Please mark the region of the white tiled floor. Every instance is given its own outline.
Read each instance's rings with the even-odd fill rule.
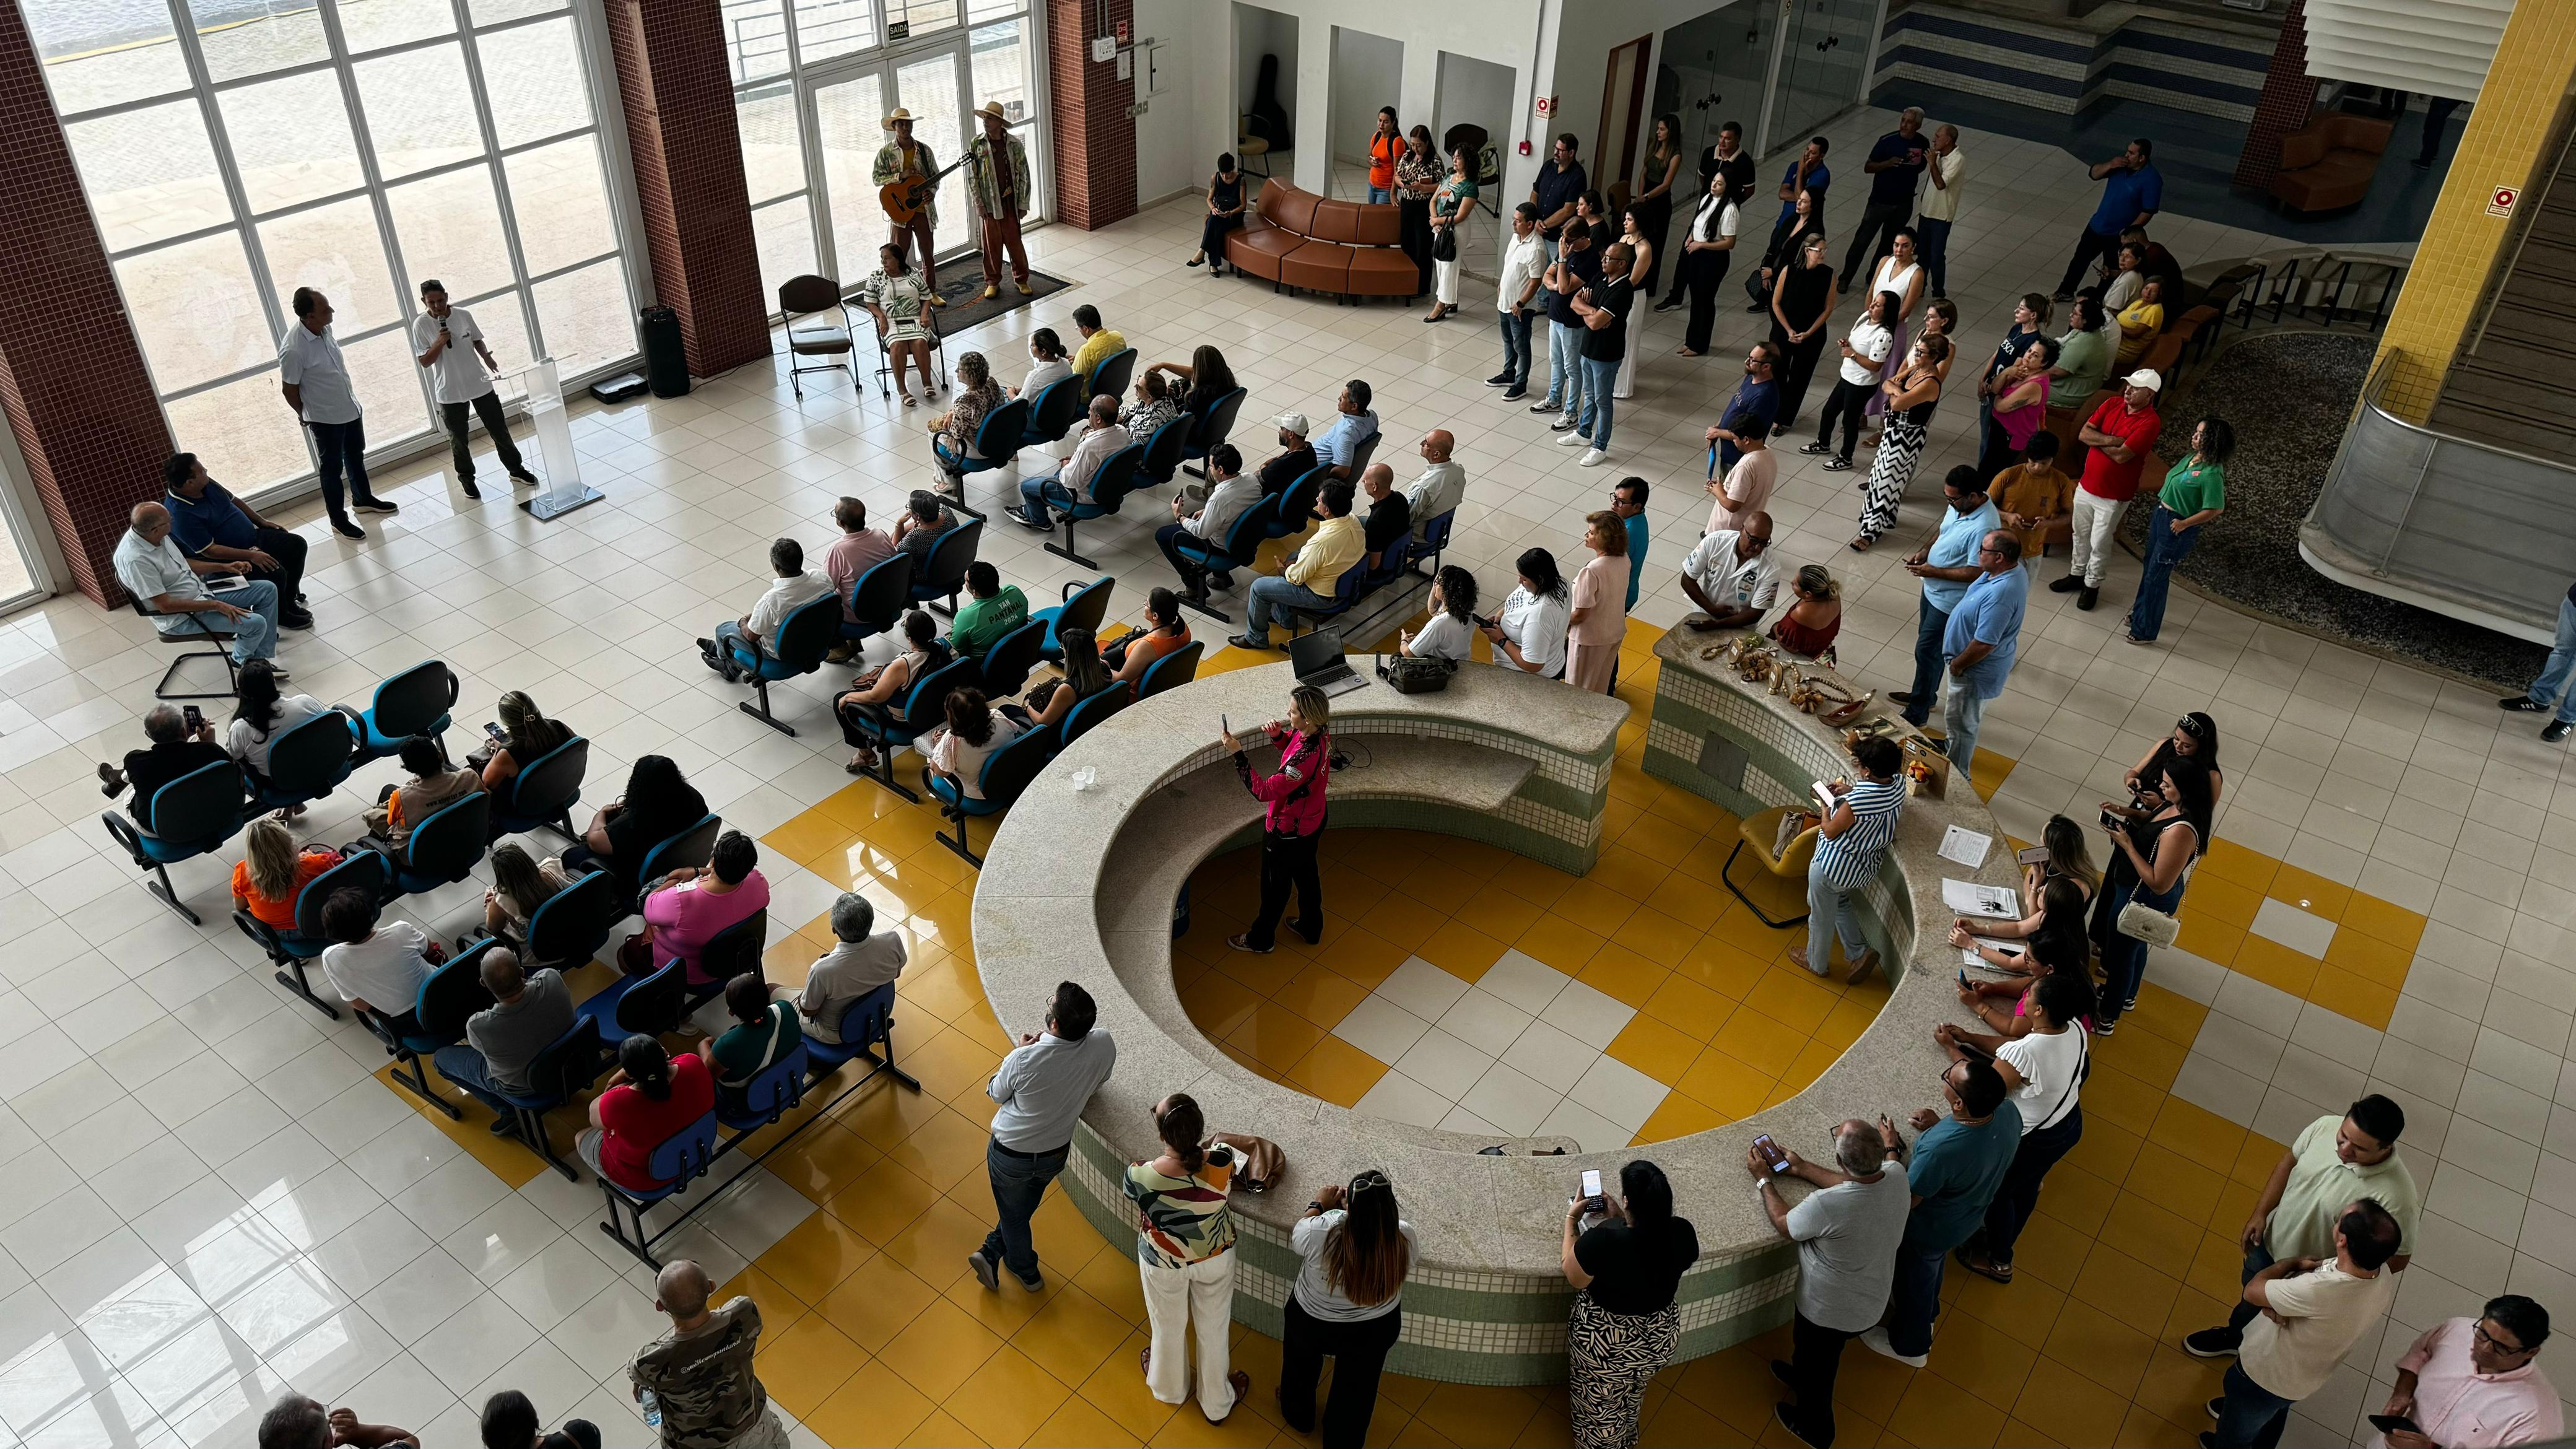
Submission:
[[[372,1038],[287,996],[219,909],[230,855],[173,871],[209,924],[191,929],[146,897],[99,827],[94,763],[133,747],[165,655],[133,617],[64,598],[0,622],[0,1029],[0,1162],[0,1444],[242,1443],[281,1383],[464,1444],[483,1393],[505,1383],[534,1392],[544,1412],[629,1424],[621,1365],[659,1327],[640,1268],[596,1230],[596,1189],[549,1174],[506,1194],[368,1073],[384,1060]],[[2345,1443],[2407,1333],[2507,1287],[2576,1313],[2576,1071],[2567,1061],[2576,974],[2576,770],[2483,692],[2243,617],[2179,591],[2160,647],[2112,647],[2135,568],[2116,558],[2104,608],[2086,615],[2039,594],[2010,689],[1988,714],[1984,743],[2021,761],[1994,803],[2005,829],[2029,839],[2056,809],[2089,810],[2179,712],[2206,707],[2218,718],[2232,786],[2219,834],[2432,916],[2390,1030],[2378,1033],[2177,952],[2159,956],[2153,978],[2214,1007],[2176,1090],[2275,1137],[2367,1085],[2399,1096],[2413,1119],[2404,1147],[2429,1195],[2426,1233],[2388,1335],[2299,1416],[2304,1442]],[[343,701],[426,656],[448,660],[472,703],[521,687],[593,739],[592,799],[605,798],[638,754],[673,754],[729,823],[759,834],[846,784],[817,678],[772,691],[797,739],[744,719],[689,642],[755,596],[768,537],[827,541],[831,500],[857,492],[882,514],[929,477],[918,411],[827,382],[797,406],[778,374],[752,367],[681,398],[578,413],[583,470],[609,500],[549,526],[531,522],[498,487],[475,505],[425,462],[380,481],[404,509],[361,548],[328,537],[309,506],[287,513],[316,542],[308,587],[321,628],[285,641],[299,689]],[[1586,471],[1480,382],[1497,365],[1488,289],[1469,284],[1460,318],[1428,328],[1406,307],[1345,308],[1183,270],[1199,208],[1184,199],[1093,235],[1052,227],[1031,237],[1036,262],[1079,288],[957,339],[1017,377],[1024,334],[1091,302],[1152,361],[1219,344],[1254,394],[1246,414],[1326,413],[1343,378],[1371,378],[1397,461],[1422,431],[1454,429],[1471,482],[1451,556],[1498,587],[1520,548],[1577,549],[1578,517],[1631,471],[1656,485],[1643,619],[1669,624],[1686,610],[1670,571],[1703,517],[1701,433],[1757,321],[1730,310],[1711,359],[1649,355],[1619,416],[1615,468]],[[1467,995],[1405,1004],[1421,1031],[1382,1011],[1363,1046],[1442,1081],[1374,1108],[1409,1120],[1486,1109],[1584,1138],[1643,1113],[1641,1090],[1598,1058],[1609,1031],[1554,1002],[1492,1061],[1460,1036],[1492,1042],[1537,993],[1500,968],[1476,988],[1497,1003],[1443,1025]],[[1954,236],[1951,284],[1973,359],[2022,291],[2052,284],[2093,196],[2076,160],[2050,147],[1971,134],[1981,173]],[[1856,490],[1789,453],[1774,508],[1783,563],[1826,562],[1845,582],[1844,661],[1871,687],[1904,686],[1916,596],[1895,546],[1849,554]],[[811,1209],[759,1173],[686,1238],[721,1278]],[[1084,546],[1124,583],[1162,580],[1145,506],[1084,531]],[[1940,415],[1899,535],[1928,527],[1938,476],[1970,453],[1970,409]],[[984,554],[1036,599],[1085,574],[999,526]],[[300,824],[304,836],[345,841],[393,765],[366,769]],[[2168,216],[2156,232],[2187,263],[2260,250],[2258,235]],[[832,887],[790,863],[768,862],[781,919],[811,919]],[[474,882],[404,902],[403,913],[452,933],[476,907]],[[1862,113],[1831,127],[1838,154],[1857,154],[1885,117]],[[970,479],[978,505],[1002,500],[1012,479]]]
[[[1419,957],[1408,958],[1334,1029],[1334,1034],[1392,1068],[1356,1105],[1364,1113],[1419,1125],[1504,1137],[1566,1135],[1581,1141],[1623,1141],[1635,1135],[1666,1095],[1666,1087],[1603,1052],[1635,1014],[1635,1009],[1516,950],[1508,950],[1473,984]]]

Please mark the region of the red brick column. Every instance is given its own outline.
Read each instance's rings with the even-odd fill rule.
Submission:
[[[170,435],[53,107],[20,6],[0,4],[0,195],[0,407],[16,437],[46,518],[61,544],[73,585],[104,606],[124,604],[109,560],[133,504],[161,493],[160,465],[172,448]]]
[[[770,308],[762,286],[718,0],[608,0],[607,13],[622,105],[658,301],[679,315],[691,375],[708,377],[770,352],[767,317]]]
[[[1047,43],[1053,114],[1052,140],[1058,219],[1089,231],[1134,215],[1137,209],[1136,126],[1127,109],[1135,102],[1135,82],[1118,78],[1116,61],[1092,63],[1088,50],[1097,25],[1115,26],[1125,20],[1133,30],[1134,0],[1047,0]]]
[[[2307,74],[2304,28],[2304,0],[2291,0],[2232,181],[2235,187],[2263,194],[2279,168],[2281,138],[2306,124],[2315,105],[2320,83]]]

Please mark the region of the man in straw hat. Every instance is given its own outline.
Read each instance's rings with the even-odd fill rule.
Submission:
[[[939,172],[929,147],[914,140],[914,118],[907,108],[898,107],[883,121],[883,128],[894,133],[894,139],[880,148],[874,163],[872,181],[881,188],[896,182],[935,177]],[[900,250],[917,243],[921,277],[933,306],[947,305],[938,295],[935,273],[933,233],[938,222],[935,188],[909,223],[897,222],[891,234],[889,244]]]
[[[1014,284],[1023,296],[1030,295],[1029,265],[1020,225],[1030,206],[1031,184],[1026,149],[1019,138],[1009,133],[1010,124],[999,102],[988,101],[976,111],[982,133],[968,142],[966,157],[970,197],[981,222],[980,243],[986,300],[998,297],[1003,253],[1006,247],[1012,264]]]

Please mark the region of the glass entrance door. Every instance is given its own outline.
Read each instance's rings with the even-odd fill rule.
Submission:
[[[1672,28],[1665,34],[1655,110],[1682,116],[1685,153],[1692,166],[1716,141],[1719,129],[1731,119],[1746,129],[1741,144],[1748,154],[1760,155],[1761,109],[1775,27],[1773,0],[1737,0],[1733,3]],[[1685,220],[1696,207],[1696,195],[1676,195],[1676,214]],[[1695,192],[1699,185],[1696,169],[1687,171],[1680,190]]]
[[[968,109],[963,80],[967,49],[962,35],[935,46],[888,59],[817,75],[808,89],[811,129],[818,149],[832,255],[827,264],[845,288],[878,269],[878,249],[894,232],[873,173],[878,151],[894,139],[884,120],[898,106],[912,115],[914,139],[942,169],[960,159]],[[935,200],[939,220],[934,239],[943,255],[975,242],[961,169],[940,181]]]
[[[1879,0],[1784,0],[1780,55],[1766,145],[1775,151],[1790,147],[1800,136],[1860,102]]]

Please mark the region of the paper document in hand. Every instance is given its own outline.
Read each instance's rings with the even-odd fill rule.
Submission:
[[[1944,878],[1941,896],[1946,907],[1960,915],[2000,919],[2017,917],[2019,904],[2016,894],[2006,887],[1982,885],[1963,880]]]
[[[1970,869],[1975,869],[1981,865],[1992,845],[1992,837],[1965,829],[1954,824],[1947,828],[1938,850],[1939,855],[1957,862]]]
[[[1813,782],[1812,792],[1823,813],[1828,815],[1832,814],[1841,802],[1841,797],[1834,793],[1828,782],[1820,780]]]

